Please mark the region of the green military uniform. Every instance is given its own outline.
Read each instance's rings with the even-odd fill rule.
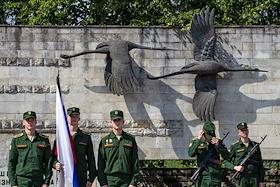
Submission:
[[[126,187],[130,184],[134,185],[138,184],[139,180],[139,165],[137,145],[135,140],[132,136],[127,133],[123,131],[120,141],[113,132],[103,138],[102,139],[99,145],[98,162],[98,179],[101,185],[101,186],[107,184],[111,187],[122,187],[120,186]]]
[[[76,168],[79,185],[80,187],[84,187],[86,186],[86,182],[88,181],[92,183],[96,177],[97,176],[97,172],[96,167],[92,141],[90,135],[89,135],[78,128],[77,131],[72,137],[77,163],[76,161],[75,168]],[[74,107],[67,109],[67,113],[68,115],[75,114],[80,114],[79,109],[79,108]],[[56,140],[54,143],[53,153],[54,163],[53,165],[57,162],[55,154],[56,144]]]
[[[127,133],[123,131],[119,140],[113,132],[108,135],[102,138],[99,145],[98,160],[98,178],[100,185],[107,185],[110,187],[126,187],[131,184],[136,186],[139,182],[139,166],[138,151],[136,142],[134,137]],[[111,119],[116,119],[119,115],[119,117],[123,117],[122,111],[115,110],[111,112]]]
[[[196,138],[191,141],[191,142],[189,146],[188,155],[191,157],[197,156],[197,163],[199,167],[203,164],[205,159],[209,153],[211,151],[211,155],[209,160],[206,165],[205,169],[204,169],[199,177],[198,181],[196,185],[198,187],[217,187],[221,186],[221,175],[222,173],[220,155],[221,155],[223,159],[229,159],[229,154],[227,150],[220,140],[219,145],[214,145],[210,143],[209,143],[204,139],[200,139]],[[205,122],[204,127],[203,125],[204,137],[205,137],[210,139],[215,136],[215,127],[213,123],[209,122]]]
[[[10,181],[10,183],[13,187],[15,185],[27,187],[32,186],[40,186],[43,184],[49,184],[52,175],[52,171],[48,168],[48,164],[51,154],[51,150],[49,141],[47,137],[38,133],[37,132],[34,139],[31,143],[25,132],[15,136],[12,140],[9,158],[8,170],[8,174]],[[45,178],[42,177],[45,176]]]
[[[96,177],[97,176],[97,172],[95,163],[95,159],[93,150],[93,146],[92,141],[90,135],[86,134],[86,133],[79,129],[78,129],[76,134],[73,135],[72,138],[77,161],[75,165],[76,170],[79,184],[80,187],[82,187],[86,186],[86,182],[88,181],[92,183]],[[55,153],[56,146],[54,146],[53,151],[53,157]],[[57,162],[56,157],[54,163],[54,164]],[[53,144],[56,145],[56,142]]]
[[[28,187],[41,187],[42,184],[49,184],[52,176],[52,171],[49,167],[49,162],[51,155],[51,150],[49,141],[48,137],[43,135],[36,132],[33,141],[30,140],[25,132],[17,135],[12,139],[11,144],[9,155],[8,171],[8,175],[10,182],[11,186]],[[24,119],[31,117],[37,118],[35,112],[25,112],[24,115]]]
[[[260,182],[264,182],[264,178],[265,172],[262,160],[261,153],[260,149],[258,149],[251,158],[248,163],[244,166],[244,170],[245,171],[241,172],[241,175],[236,184],[237,187],[258,187]],[[234,166],[238,166],[245,157],[256,143],[256,142],[249,140],[248,148],[240,139],[236,142],[230,146],[230,152],[231,156],[229,161],[225,161],[225,167],[229,169],[234,169]],[[237,125],[237,128],[240,129],[246,128],[247,130],[247,124],[245,123],[241,123]]]

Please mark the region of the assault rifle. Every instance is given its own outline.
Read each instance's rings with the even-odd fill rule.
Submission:
[[[264,141],[267,136],[266,134],[259,143],[256,143],[246,156],[239,165],[243,166],[244,167],[247,163],[251,157],[259,148],[260,144]],[[237,171],[232,175],[232,178],[231,176],[230,181],[238,179],[240,176],[241,172]]]
[[[196,183],[198,179],[198,178],[201,174],[207,165],[211,158],[213,153],[212,148],[207,154],[204,160],[201,162],[200,167],[198,167],[196,171],[194,173],[191,178],[190,178],[192,182]],[[222,143],[224,139],[228,136],[229,132],[229,130],[223,138],[222,138],[220,143]]]

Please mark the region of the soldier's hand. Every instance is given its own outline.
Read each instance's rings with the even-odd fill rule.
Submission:
[[[265,187],[265,183],[261,182],[259,183],[259,187]]]
[[[218,138],[214,137],[212,137],[211,142],[213,144],[218,145],[220,140]]]
[[[48,185],[46,184],[44,184],[40,187],[48,187]]]
[[[92,183],[88,181],[87,180],[86,187],[91,187],[92,185]]]
[[[58,162],[55,164],[55,168],[58,172],[59,171],[62,169],[62,164]]]
[[[244,168],[243,166],[239,165],[240,166],[235,166],[234,169],[235,170],[239,172],[243,172]]]
[[[137,187],[135,185],[131,185],[131,184],[127,187]]]
[[[196,138],[201,139],[204,133],[203,129],[202,131],[201,129],[198,133],[198,137]]]

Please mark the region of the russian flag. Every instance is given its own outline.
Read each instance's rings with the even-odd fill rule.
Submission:
[[[63,101],[61,94],[59,75],[57,76],[56,95],[56,149],[57,157],[58,161],[62,164],[62,169],[59,173],[58,180],[58,187],[77,187],[79,186],[76,171],[74,166],[76,161],[76,157],[73,144],[72,138],[69,129],[67,120],[64,106]]]

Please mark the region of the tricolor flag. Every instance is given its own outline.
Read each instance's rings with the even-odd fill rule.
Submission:
[[[76,157],[73,144],[72,138],[69,129],[68,125],[64,106],[63,101],[61,94],[59,76],[57,76],[56,95],[56,149],[57,157],[58,161],[62,164],[62,168],[64,168],[59,172],[58,181],[58,187],[78,187],[78,181],[76,171],[74,166],[76,161]]]

